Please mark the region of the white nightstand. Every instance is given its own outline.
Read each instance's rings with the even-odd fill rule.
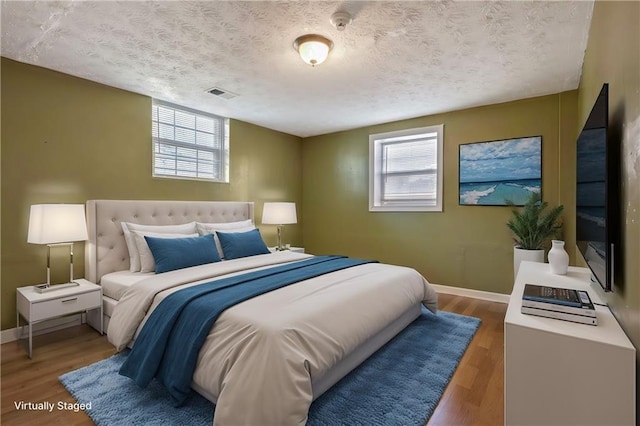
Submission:
[[[78,286],[64,288],[42,293],[35,291],[34,286],[29,286],[17,288],[17,325],[19,334],[18,339],[22,338],[20,327],[20,315],[28,323],[28,356],[32,358],[32,324],[59,317],[84,312],[95,309],[100,309],[100,318],[102,318],[102,287],[83,279],[77,279]],[[99,332],[103,333],[101,321]]]
[[[298,253],[305,253],[305,251],[304,247],[290,247],[287,249],[286,250]],[[277,251],[276,248],[277,247],[269,247],[269,249],[272,253],[273,252]]]

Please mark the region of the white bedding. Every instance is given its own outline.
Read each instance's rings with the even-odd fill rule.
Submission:
[[[236,305],[222,313],[214,325],[201,350],[193,379],[195,387],[206,391],[207,396],[217,398],[214,424],[227,425],[252,424],[304,424],[313,398],[312,381],[319,380],[336,364],[405,313],[411,307],[420,303],[435,312],[437,303],[436,293],[422,276],[411,268],[372,263],[335,272],[279,289]],[[119,350],[124,349],[142,326],[148,314],[169,294],[191,283],[255,268],[304,259],[310,255],[288,252],[279,252],[200,266],[153,276],[139,282],[128,289],[115,307],[108,329],[108,339]]]
[[[128,269],[107,274],[102,277],[100,283],[103,289],[103,295],[118,301],[126,291],[130,287],[137,282],[155,275],[154,273],[130,272]]]

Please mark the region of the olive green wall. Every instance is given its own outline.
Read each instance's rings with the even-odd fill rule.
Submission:
[[[576,105],[577,95],[576,91],[436,115],[303,139],[304,244],[307,250],[316,254],[339,253],[413,267],[419,271],[432,283],[507,294],[511,292],[513,281],[513,242],[505,224],[510,216],[510,207],[474,206],[458,206],[458,150],[460,144],[537,135],[543,136],[543,198],[552,205],[569,204],[573,196],[568,189],[560,185],[561,169],[569,164],[559,143],[574,143],[576,135]],[[440,213],[413,212],[409,213],[368,212],[368,134],[426,126],[444,124],[444,211]],[[573,232],[566,232],[568,251],[574,256],[575,237]],[[569,207],[564,217],[569,218],[574,214]],[[568,176],[576,174],[569,169]]]
[[[1,289],[2,329],[15,327],[15,288],[45,281],[46,275],[46,248],[42,246],[28,244],[26,240],[30,205],[42,203],[83,203],[89,199],[244,200],[255,201],[255,220],[259,225],[264,201],[294,201],[300,206],[302,201],[301,166],[301,138],[235,120],[230,123],[230,184],[152,177],[151,116],[151,98],[37,67],[2,58],[1,67],[2,98],[1,197]],[[301,226],[286,226],[286,238],[294,245],[302,245]],[[76,277],[83,277],[83,242],[75,246]],[[275,226],[261,226],[266,242],[275,245]],[[66,269],[53,272],[63,280]],[[65,253],[53,253],[58,258]]]
[[[620,220],[623,238],[624,281],[618,283],[617,291],[607,296],[609,305],[635,346],[640,349],[640,2],[599,2],[595,3],[578,95],[579,127],[583,125],[603,84],[609,82],[609,126],[615,138],[621,140],[621,172],[622,212]],[[637,353],[640,367],[640,352]]]

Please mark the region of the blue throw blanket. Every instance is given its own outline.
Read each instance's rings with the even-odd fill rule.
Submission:
[[[367,260],[350,259],[342,256],[318,256],[310,259],[227,278],[217,280],[180,290],[166,297],[156,308],[147,320],[126,360],[120,370],[120,374],[132,378],[140,387],[146,387],[154,377],[167,388],[177,406],[182,404],[190,394],[190,387],[199,352],[215,321],[224,310],[244,301],[276,289],[332,272],[371,262]]]

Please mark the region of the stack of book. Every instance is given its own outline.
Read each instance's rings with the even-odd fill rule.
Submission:
[[[521,313],[540,316],[593,325],[597,325],[596,311],[586,291],[543,286],[530,284],[526,284],[524,290]]]

